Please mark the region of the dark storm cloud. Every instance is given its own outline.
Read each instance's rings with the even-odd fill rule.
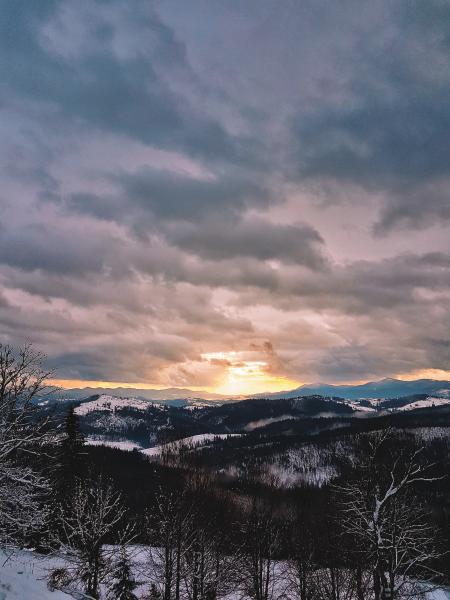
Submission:
[[[374,228],[376,234],[383,234],[395,228],[425,229],[434,223],[444,223],[450,221],[450,174],[447,178],[422,185],[418,184],[416,188],[407,185],[401,193],[393,192],[391,200],[383,210],[379,219]]]
[[[177,246],[204,258],[215,260],[229,259],[241,257],[252,257],[262,260],[278,260],[284,263],[305,265],[313,269],[323,269],[327,262],[322,252],[323,240],[316,230],[306,225],[295,225],[275,224],[253,217],[253,218],[229,225],[217,223],[200,230],[192,225],[178,226],[168,230],[168,239]]]
[[[196,155],[224,159],[244,159],[240,147],[246,141],[231,138],[220,123],[201,114],[184,98],[175,92],[155,66],[181,71],[186,78],[195,76],[187,65],[184,47],[175,38],[172,31],[161,22],[149,3],[137,0],[127,3],[116,1],[111,3],[109,8],[100,2],[80,3],[72,14],[87,12],[85,39],[75,40],[79,47],[62,52],[54,48],[44,27],[51,18],[56,19],[60,11],[72,8],[66,3],[57,3],[47,0],[31,5],[27,2],[9,0],[2,5],[3,25],[0,40],[2,55],[1,69],[5,103],[14,102],[14,97],[40,104],[41,118],[51,124],[55,111],[74,126],[93,128],[125,135],[143,142],[166,148],[182,148]],[[138,40],[154,39],[155,50],[151,55],[149,47],[134,47],[132,51],[120,53],[114,43],[124,25],[139,34]],[[115,20],[106,18],[109,10],[112,14],[116,8],[120,11]]]
[[[82,240],[59,233],[46,225],[39,225],[27,226],[15,231],[4,225],[0,230],[0,263],[30,271],[40,269],[48,273],[70,273],[74,276],[86,275],[101,271],[111,250],[104,240],[94,239]]]
[[[231,174],[201,180],[168,172],[146,168],[134,173],[125,173],[112,177],[120,189],[116,195],[102,196],[86,193],[73,194],[67,201],[67,206],[72,210],[128,225],[141,236],[157,231],[171,244],[205,259],[218,260],[240,257],[253,257],[262,260],[278,259],[283,262],[303,264],[312,268],[324,268],[326,261],[323,252],[323,239],[315,229],[305,224],[295,225],[277,224],[254,217],[248,219],[242,218],[242,213],[251,208],[263,209],[275,202],[272,192],[262,185]]]
[[[298,168],[300,175],[315,179],[328,178],[346,183],[359,184],[368,191],[385,191],[385,202],[380,206],[381,214],[375,229],[376,234],[384,233],[396,227],[420,228],[450,219],[450,114],[448,100],[450,93],[450,44],[448,36],[448,23],[450,19],[450,5],[436,1],[425,3],[417,2],[392,4],[385,21],[385,31],[380,30],[377,36],[359,41],[353,57],[354,63],[347,85],[348,101],[336,106],[326,103],[307,114],[300,112],[295,120],[294,130],[296,135]]]
[[[167,171],[144,167],[135,172],[127,172],[111,175],[110,180],[117,185],[117,194],[106,196],[78,193],[71,196],[67,203],[69,208],[104,219],[128,223],[141,232],[146,226],[151,228],[163,221],[207,221],[211,215],[220,218],[237,216],[246,209],[254,205],[264,208],[271,202],[271,194],[263,185],[237,174],[227,174],[200,179]]]

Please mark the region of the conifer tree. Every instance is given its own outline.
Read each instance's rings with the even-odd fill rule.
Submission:
[[[110,589],[111,592],[110,597],[115,600],[138,600],[134,592],[138,584],[136,582],[131,571],[129,559],[127,553],[126,547],[123,544],[120,549],[119,557],[113,574],[114,582]]]
[[[64,437],[61,444],[60,457],[60,477],[59,484],[62,496],[64,497],[70,494],[74,487],[76,479],[82,478],[83,472],[83,454],[84,438],[80,431],[78,417],[72,404],[68,410],[65,420],[64,427]]]

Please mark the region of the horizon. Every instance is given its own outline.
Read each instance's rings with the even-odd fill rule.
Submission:
[[[379,0],[363,7],[355,0],[342,3],[253,1],[249,2],[114,0],[110,3],[43,0],[25,3],[7,0],[0,9],[4,22],[1,101],[0,342],[17,347],[31,340],[63,386],[78,382],[150,389],[184,388],[216,394],[238,396],[293,390],[306,382],[330,381],[337,385],[391,378],[408,380],[437,375],[450,381],[450,184],[449,139],[450,51],[446,26],[450,19],[450,4]]]
[[[95,381],[87,382],[83,381],[73,382],[63,382],[51,379],[47,382],[52,386],[65,390],[93,390],[97,389],[114,390],[118,389],[123,390],[129,389],[135,391],[175,391],[205,393],[222,397],[240,398],[247,394],[222,394],[213,390],[175,387],[160,387],[144,386],[137,384],[114,382],[101,382]],[[249,394],[249,396],[260,395],[266,393],[289,393],[298,389],[316,387],[357,387],[366,385],[382,383],[388,381],[410,383],[427,381],[431,382],[446,383],[450,379],[445,379],[429,377],[421,377],[405,379],[398,377],[388,377],[378,380],[373,380],[354,382],[342,382],[338,383],[316,382],[303,383],[293,388],[275,390],[271,392],[263,390]],[[440,374],[445,375],[445,372]],[[67,385],[62,384],[67,383]]]

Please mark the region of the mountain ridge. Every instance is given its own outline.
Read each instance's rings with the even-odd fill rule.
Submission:
[[[351,400],[382,398],[394,398],[416,394],[450,394],[450,381],[430,379],[420,379],[407,381],[393,378],[384,378],[380,380],[371,381],[361,384],[347,384],[343,385],[322,383],[305,384],[294,389],[277,392],[235,396],[204,392],[194,391],[187,388],[170,388],[159,390],[123,387],[113,388],[96,388],[90,387],[53,390],[49,397],[80,400],[89,396],[98,395],[108,395],[125,398],[136,398],[151,401],[172,401],[195,400],[219,401],[223,402],[257,398],[279,399],[290,398],[307,395],[333,396]]]
[[[385,378],[377,381],[370,381],[363,384],[358,384],[354,385],[348,384],[343,385],[335,384],[306,384],[292,390],[287,390],[279,392],[267,394],[258,394],[251,397],[258,398],[262,397],[275,399],[282,398],[290,398],[302,395],[305,395],[305,391],[312,395],[331,396],[339,397],[351,400],[364,399],[387,398],[393,398],[422,393],[430,394],[443,393],[450,393],[450,382],[445,380],[423,379],[413,380],[407,381],[399,379],[389,378]]]

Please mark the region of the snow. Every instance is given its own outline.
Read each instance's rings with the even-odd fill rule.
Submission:
[[[226,439],[232,437],[239,436],[242,434],[200,434],[183,438],[164,444],[148,448],[143,448],[140,444],[127,440],[111,440],[109,439],[88,437],[86,440],[86,445],[97,446],[104,446],[127,451],[139,450],[143,454],[147,456],[158,456],[164,453],[174,454],[179,452],[183,449],[195,449],[203,446],[217,439]]]
[[[0,552],[0,600],[73,600],[80,596],[74,591],[70,594],[59,591],[50,591],[47,586],[46,581],[49,571],[57,566],[62,566],[62,559],[39,555],[31,551],[17,550],[8,560],[6,555]],[[158,552],[148,546],[137,545],[129,547],[129,556],[131,560],[136,578],[142,583],[136,591],[138,598],[143,599],[148,590],[148,583],[149,571],[148,567],[150,554],[154,555],[154,559],[158,560]],[[446,588],[427,591],[425,596],[426,600],[450,600],[450,590]],[[274,564],[274,568],[280,578],[277,582],[278,592],[284,590],[286,586],[284,575],[286,571],[286,565],[282,562]],[[249,597],[240,590],[231,591],[223,597],[227,600],[245,600]],[[278,597],[294,600],[290,594],[285,595],[280,593]],[[114,546],[105,546],[105,550],[114,550]],[[106,597],[106,590],[103,590],[102,598]]]
[[[411,403],[399,409],[405,411],[422,408],[426,408],[433,407],[437,406],[450,405],[450,399],[446,398],[434,397],[428,397],[424,400],[419,400]]]
[[[0,600],[70,600],[74,597],[59,591],[51,592],[48,588],[46,582],[46,565],[43,560],[39,560],[36,555],[30,552],[23,551],[19,551],[8,558],[1,552],[0,561]]]
[[[126,451],[138,450],[142,449],[142,445],[126,440],[119,441],[111,440],[99,439],[87,438],[84,442],[88,445],[95,446],[104,446],[118,449]]]
[[[210,442],[212,442],[216,439],[227,439],[227,438],[239,436],[240,434],[209,434],[200,434],[184,438],[165,444],[142,450],[142,453],[148,456],[156,456],[166,452],[171,453],[176,453],[183,449],[188,448],[192,449],[201,447]]]
[[[357,401],[345,400],[345,404],[353,409],[353,410],[361,412],[372,412],[370,413],[376,412],[376,409],[372,407],[360,405]]]
[[[405,430],[411,433],[419,439],[427,442],[435,440],[449,440],[450,436],[450,427],[421,427],[419,428]]]
[[[83,416],[94,411],[116,411],[117,409],[132,408],[140,410],[147,410],[150,406],[154,406],[151,402],[135,398],[122,398],[106,395],[100,395],[97,399],[83,403],[75,409],[76,414]]]
[[[426,600],[450,600],[450,591],[449,587],[444,589],[436,589],[426,592],[425,596]]]

